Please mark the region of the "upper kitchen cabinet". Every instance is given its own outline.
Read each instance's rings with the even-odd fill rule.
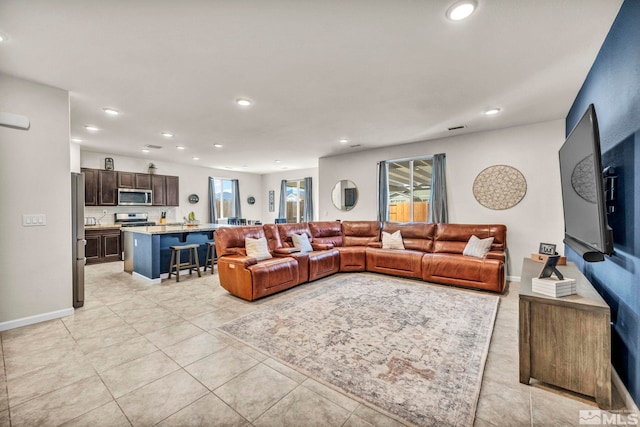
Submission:
[[[166,206],[166,181],[165,176],[161,175],[151,175],[152,197],[153,197],[152,204],[154,206]]]
[[[117,193],[119,188],[152,190],[152,206],[179,206],[179,177],[161,175],[83,168],[81,170],[85,176],[85,206],[116,206],[118,202]]]
[[[110,170],[98,170],[98,205],[103,206],[117,206],[117,172]]]
[[[166,206],[179,206],[179,177],[175,176],[166,176],[166,188],[165,186],[166,192]]]
[[[147,174],[138,173],[130,172],[118,172],[118,188],[135,189],[151,189],[151,175]]]
[[[97,187],[98,179],[98,170],[92,169],[88,169],[82,168],[81,171],[84,175],[85,179],[85,206],[94,206],[98,205]]]

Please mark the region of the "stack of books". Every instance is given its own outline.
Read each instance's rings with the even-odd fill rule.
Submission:
[[[548,278],[532,278],[532,291],[538,293],[553,297],[561,297],[576,294],[577,290],[576,279],[564,278],[563,280]]]

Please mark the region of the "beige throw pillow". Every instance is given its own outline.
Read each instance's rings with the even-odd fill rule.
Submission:
[[[299,249],[301,253],[314,251],[312,247],[307,234],[303,233],[304,234],[294,234],[291,236],[294,247]]]
[[[387,232],[382,231],[382,249],[397,249],[404,250],[405,248],[403,242],[402,236],[400,230],[398,230],[391,234]]]
[[[258,239],[247,237],[245,240],[245,245],[247,256],[257,259],[258,261],[273,258],[269,251],[267,241],[265,237],[258,238]]]
[[[486,239],[480,239],[476,236],[472,235],[467,244],[463,252],[463,255],[468,256],[480,258],[485,258],[490,249],[494,239],[494,237],[484,238]]]

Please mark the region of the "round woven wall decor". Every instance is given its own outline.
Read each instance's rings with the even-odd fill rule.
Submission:
[[[493,210],[503,210],[511,208],[516,205],[524,198],[527,188],[526,180],[522,173],[518,170],[510,166],[504,165],[495,165],[487,168],[480,172],[473,182],[473,194],[477,201],[482,205]]]

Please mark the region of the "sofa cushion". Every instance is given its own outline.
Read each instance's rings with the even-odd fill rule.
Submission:
[[[343,246],[343,238],[341,224],[339,221],[315,221],[308,223],[309,228],[315,245],[326,244],[326,248],[328,249],[330,244],[334,247],[338,247]]]
[[[463,251],[463,255],[468,256],[479,258],[485,258],[491,247],[494,237],[489,237],[484,239],[480,239],[476,236],[472,235]]]
[[[314,242],[309,227],[308,223],[304,222],[302,223],[295,223],[277,224],[277,228],[282,246],[285,247],[294,247],[292,239],[292,235],[297,234],[306,234],[308,237],[310,242]]]
[[[462,254],[471,236],[474,235],[481,239],[490,237],[494,237],[491,247],[491,251],[504,251],[506,247],[506,226],[494,224],[442,224],[437,224],[434,239],[434,244],[433,253],[443,253]]]
[[[426,252],[431,252],[433,247],[433,237],[435,228],[435,224],[431,223],[411,223],[385,222],[383,225],[382,231],[390,233],[393,233],[399,230],[401,231],[404,247],[405,249]]]
[[[393,233],[389,233],[384,231],[382,233],[382,249],[386,249],[405,250],[403,243],[402,235],[399,229]]]
[[[366,271],[393,275],[405,277],[422,278],[422,270],[421,261],[424,253],[420,251],[404,250],[392,250],[366,247]]]
[[[459,254],[425,254],[422,260],[422,279],[430,282],[454,285],[500,292],[504,290],[505,283],[504,262],[496,259],[467,257]]]
[[[309,252],[313,251],[313,249],[309,240],[308,236],[305,234],[293,234],[291,236],[294,247],[298,249],[302,252]]]
[[[259,261],[269,259],[273,257],[269,251],[266,238],[264,236],[257,239],[249,237],[245,238],[245,244],[247,256],[254,258]]]
[[[343,221],[341,225],[343,236],[343,246],[367,246],[369,243],[380,242],[380,221]]]

